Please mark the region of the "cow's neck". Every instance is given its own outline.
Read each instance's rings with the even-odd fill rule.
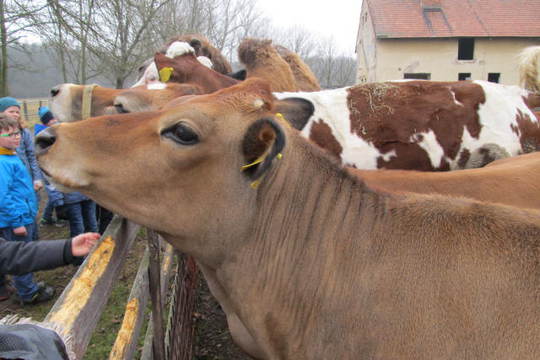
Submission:
[[[271,172],[262,180],[257,198],[258,205],[251,232],[242,247],[236,248],[228,261],[224,262],[216,272],[216,278],[227,296],[229,308],[236,309],[238,317],[248,329],[272,328],[272,317],[279,313],[288,318],[299,316],[294,309],[306,309],[302,316],[308,314],[323,302],[322,293],[331,294],[333,289],[323,289],[333,286],[336,271],[341,265],[362,264],[363,259],[353,257],[356,252],[369,253],[372,241],[369,233],[379,221],[384,221],[385,207],[389,199],[366,188],[364,184],[352,177],[302,139],[291,139],[301,145],[283,153],[284,158],[276,162]],[[259,339],[272,336],[265,332],[255,334],[251,330],[253,337]],[[344,259],[348,264],[341,263],[345,254],[350,254],[350,259]],[[307,324],[310,319],[295,319]],[[246,302],[253,305],[245,307]],[[366,237],[358,235],[365,233]]]

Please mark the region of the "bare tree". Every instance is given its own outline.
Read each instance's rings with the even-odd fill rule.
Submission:
[[[0,96],[5,96],[9,94],[8,83],[8,70],[9,66],[8,47],[20,47],[19,41],[28,34],[29,29],[35,24],[32,20],[37,13],[43,8],[43,4],[34,2],[11,0],[13,1],[0,0],[0,65]]]

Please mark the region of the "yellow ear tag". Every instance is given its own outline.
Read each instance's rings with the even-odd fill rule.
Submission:
[[[168,82],[173,72],[173,68],[171,67],[165,67],[160,70],[159,71],[159,77],[161,82]]]
[[[241,169],[243,171],[251,167],[260,163],[265,159],[263,158],[265,157],[261,156],[253,162],[249,164],[245,165],[242,166]]]
[[[291,126],[291,124],[284,118],[283,114],[279,113],[276,113],[275,115],[280,121],[284,122],[286,126],[290,128]]]

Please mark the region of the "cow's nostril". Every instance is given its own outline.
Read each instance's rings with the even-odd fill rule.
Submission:
[[[35,139],[35,151],[38,156],[46,153],[49,148],[55,143],[56,139],[56,132],[53,128],[49,127],[38,134]]]
[[[58,86],[54,86],[56,87],[53,87],[50,91],[51,96],[54,97],[60,92],[60,87]]]

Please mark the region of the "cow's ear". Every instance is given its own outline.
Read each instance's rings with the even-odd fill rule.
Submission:
[[[231,72],[226,75],[234,79],[242,81],[246,79],[246,77],[247,73],[245,69],[243,69],[236,72]]]
[[[296,98],[292,97],[290,98],[286,98],[276,101],[274,107],[276,112],[283,114],[284,118],[295,128],[298,130],[302,130],[313,115],[315,111],[314,105],[309,101],[305,99],[301,98]]]
[[[253,123],[247,130],[242,143],[242,149],[246,164],[242,167],[242,171],[252,180],[256,181],[269,169],[274,159],[281,157],[281,153],[285,145],[285,135],[283,130],[279,124],[272,118],[262,118]]]
[[[189,44],[192,46],[195,51],[196,56],[197,55],[200,55],[201,48],[202,46],[201,42],[197,39],[192,39]]]

